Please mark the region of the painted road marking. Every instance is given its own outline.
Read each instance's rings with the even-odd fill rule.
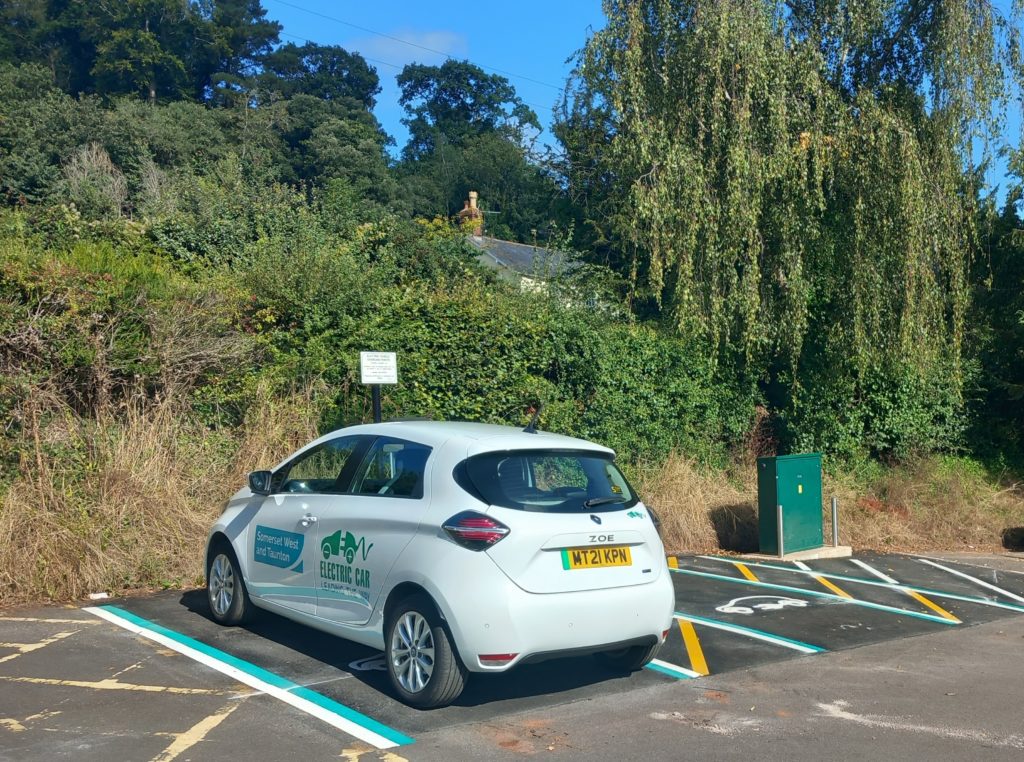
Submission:
[[[693,624],[689,621],[681,619],[677,619],[677,623],[683,637],[684,644],[688,654],[693,670],[702,675],[709,675],[710,673],[705,657]]]
[[[957,570],[948,567],[925,558],[917,559],[922,563],[927,564],[963,578],[976,584],[1006,596],[1014,600],[1024,603],[1024,598],[1014,593],[1010,592],[977,578]]]
[[[91,625],[99,623],[93,620],[85,619],[53,618],[19,617],[12,616],[2,616],[0,621],[23,622],[50,623],[70,624],[68,623]]]
[[[825,648],[755,629],[676,611],[674,615],[677,619],[752,638],[795,650],[805,654],[822,653],[828,651]]]
[[[344,762],[359,762],[365,755],[373,752],[370,750],[360,748],[349,748],[341,750],[339,756]],[[407,759],[392,752],[381,752],[375,757],[380,762],[408,762]]]
[[[152,762],[171,762],[200,742],[215,728],[229,716],[240,704],[236,702],[227,706],[218,712],[205,718],[181,734],[166,734],[173,736],[174,740],[161,754],[154,758]]]
[[[28,729],[25,724],[39,720],[48,719],[60,715],[62,711],[45,711],[26,717],[20,721],[14,718],[0,718],[0,727],[5,727],[11,732],[24,732]]]
[[[957,624],[942,617],[866,601],[854,598],[846,598],[834,594],[777,584],[751,581],[728,576],[686,569],[671,570],[679,574],[683,574],[747,585],[779,590],[855,605],[904,616],[908,616],[947,625]],[[802,570],[791,569],[795,572]]]
[[[811,574],[812,578],[828,589],[836,594],[846,598],[852,598],[854,597],[827,579],[817,574]],[[806,571],[813,571],[807,564],[801,561],[795,561],[794,564],[799,568]]]
[[[911,733],[931,735],[940,738],[966,741],[978,746],[1024,749],[1024,735],[998,736],[981,731],[965,728],[920,725],[908,723],[905,717],[891,717],[876,715],[861,715],[849,711],[849,703],[842,699],[829,704],[817,703],[818,709],[823,712],[822,716],[834,719],[849,721],[863,726]]]
[[[746,579],[752,582],[759,582],[759,580],[749,569],[745,564],[738,562],[733,562],[735,567],[737,568]]]
[[[50,678],[0,676],[0,681],[45,685],[89,688],[95,690],[114,690],[168,693],[186,695],[230,695],[230,692],[218,690],[167,686],[125,683],[114,679],[106,679],[98,681],[71,680]]]
[[[0,663],[11,661],[23,655],[40,649],[75,634],[76,631],[60,632],[37,643],[26,644],[20,643],[0,643],[0,648],[9,648],[16,649],[16,653],[10,654],[0,658]]]
[[[253,688],[276,698],[327,723],[332,726],[380,749],[414,743],[413,739],[349,707],[250,663],[114,606],[87,607],[84,610],[138,635],[148,638]]]
[[[832,579],[836,579],[871,586],[900,590],[904,589],[914,591],[925,595],[978,604],[1007,610],[1019,613],[1024,613],[1024,606],[996,601],[986,598],[981,598],[940,591],[909,584],[899,584],[895,585],[868,579],[818,571],[811,573]],[[803,575],[809,574],[808,572],[798,569],[770,564],[749,562],[749,565]],[[712,556],[698,556],[698,558],[729,564],[733,563],[731,559]]]
[[[686,679],[702,677],[701,673],[655,658],[644,667],[647,669],[664,674],[679,679]]]
[[[939,614],[957,623],[962,623],[958,618],[934,602],[915,591],[902,587],[898,587],[919,602]],[[898,586],[899,584],[895,579],[872,567],[866,563],[858,559],[851,559],[852,562],[868,572],[890,584]]]

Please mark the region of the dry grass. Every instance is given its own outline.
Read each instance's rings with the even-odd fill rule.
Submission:
[[[898,551],[966,550],[997,551],[1008,545],[1017,550],[1024,527],[1024,485],[994,485],[984,474],[962,462],[931,458],[881,472],[876,479],[858,480],[851,475],[825,476],[823,513],[826,541],[831,535],[828,495],[839,497],[840,542],[861,550]],[[637,487],[662,520],[662,534],[670,552],[752,551],[758,549],[756,471],[751,463],[739,464],[729,471],[719,471],[700,466],[690,459],[674,454],[661,466],[640,469]]]
[[[191,423],[174,401],[129,404],[116,418],[90,422],[67,413],[35,432],[36,452],[0,502],[0,606],[44,600],[73,600],[90,592],[196,584],[202,579],[202,551],[207,531],[223,501],[242,485],[246,470],[272,464],[315,435],[320,409],[314,390],[309,389],[283,400],[261,395],[241,433],[213,434]],[[66,460],[41,455],[56,448],[69,454]]]
[[[206,531],[224,500],[242,484],[247,470],[271,465],[316,435],[321,409],[319,389],[308,389],[283,399],[263,393],[238,432],[212,433],[194,423],[174,401],[136,403],[98,421],[79,418],[68,412],[59,417],[27,415],[36,449],[0,503],[0,606],[47,600],[70,601],[91,592],[199,584]],[[905,467],[881,471],[874,480],[826,477],[825,495],[837,494],[841,502],[841,541],[858,549],[925,551],[937,549],[998,550],[1005,531],[1024,526],[1024,490],[1020,486],[996,487],[968,463],[931,458]],[[674,552],[746,551],[757,549],[756,480],[752,462],[738,463],[729,471],[713,470],[675,453],[663,464],[639,469],[635,479],[643,497],[660,515],[667,547]],[[44,403],[52,413],[53,399]]]
[[[636,485],[645,502],[655,510],[662,523],[662,535],[669,551],[709,552],[723,548],[738,550],[754,549],[757,544],[756,509],[756,484],[752,478],[746,483],[732,481],[727,473],[702,467],[693,460],[674,452],[663,464],[641,468]]]

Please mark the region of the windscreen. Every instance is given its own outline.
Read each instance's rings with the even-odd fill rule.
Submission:
[[[610,457],[601,453],[545,450],[529,451],[493,452],[471,457],[466,463],[467,476],[485,501],[492,505],[529,511],[550,512],[598,512],[620,510],[635,505],[637,500],[626,479]]]

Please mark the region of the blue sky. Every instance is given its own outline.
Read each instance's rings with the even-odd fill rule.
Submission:
[[[323,44],[336,44],[361,54],[377,69],[382,89],[375,112],[387,133],[395,138],[398,150],[407,142],[395,77],[406,63],[441,64],[446,58],[467,59],[491,73],[506,75],[519,94],[535,111],[546,131],[551,119],[552,111],[572,66],[566,61],[583,46],[590,32],[604,25],[600,0],[525,0],[469,3],[404,0],[371,3],[364,0],[262,0],[269,17],[283,24],[282,41],[300,44],[307,40]],[[1010,115],[1005,132],[1013,146],[1021,146],[1021,119],[1019,103]],[[1000,197],[1005,196],[1005,166],[1000,163],[989,174],[990,183],[1002,185]],[[1011,0],[995,0],[995,6],[1006,14]],[[552,141],[549,132],[541,135],[543,142]]]
[[[518,0],[514,2],[451,2],[445,3],[405,0],[374,2],[350,0],[262,0],[269,17],[283,24],[282,42],[336,44],[363,55],[377,70],[382,88],[375,111],[385,130],[403,147],[408,134],[400,122],[402,115],[395,77],[406,63],[442,64],[446,57],[468,60],[491,73],[498,73],[508,78],[521,98],[534,109],[546,131],[553,109],[572,66],[565,61],[586,42],[589,30],[604,26],[600,0]]]

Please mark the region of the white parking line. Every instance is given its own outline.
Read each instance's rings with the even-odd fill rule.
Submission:
[[[965,579],[983,587],[1006,596],[1021,603],[1024,603],[1024,597],[1020,596],[962,572],[945,566],[925,558],[917,559],[922,563],[930,565]]]
[[[113,606],[87,607],[83,610],[136,634],[154,641],[317,718],[379,749],[387,749],[414,742],[414,740],[353,709],[249,663]]]
[[[821,653],[827,650],[822,647],[802,642],[754,629],[694,615],[686,614],[676,611],[674,617],[682,620],[759,640],[807,654]]]

